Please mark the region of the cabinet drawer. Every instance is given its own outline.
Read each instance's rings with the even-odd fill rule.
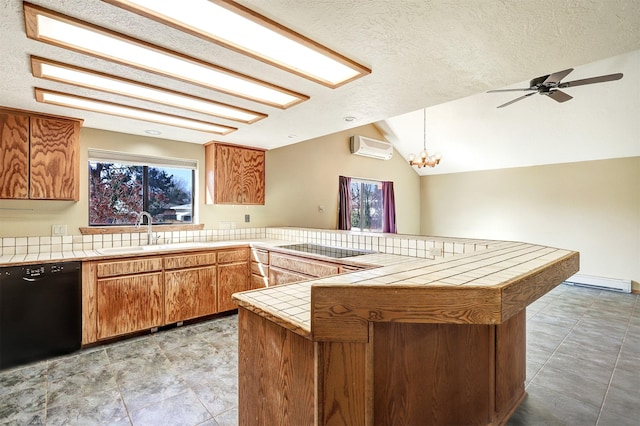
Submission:
[[[248,249],[244,248],[239,249],[219,251],[218,254],[218,263],[230,263],[244,261],[248,260]]]
[[[290,283],[302,281],[308,281],[314,278],[306,275],[285,270],[281,270],[273,267],[271,267],[269,271],[269,286],[273,286]]]
[[[208,252],[206,253],[196,253],[184,255],[172,256],[165,256],[164,261],[165,269],[172,269],[196,267],[198,266],[215,265],[216,261],[216,252]]]
[[[339,266],[335,264],[321,262],[301,257],[284,255],[273,253],[270,254],[270,266],[274,266],[296,272],[299,272],[314,277],[321,277],[331,275],[338,274],[339,270]]]
[[[269,266],[256,262],[251,262],[251,273],[257,275],[268,276],[268,272]]]
[[[251,279],[251,289],[257,289],[264,288],[268,286],[268,275],[263,276],[254,274],[252,274]]]
[[[252,249],[252,260],[263,264],[269,264],[269,252],[265,250]]]
[[[340,265],[340,273],[347,273],[359,271],[367,269],[371,269],[369,267],[356,265],[352,265],[342,264],[344,265]]]
[[[101,278],[114,276],[136,274],[139,273],[157,271],[162,270],[162,258],[158,257],[134,259],[122,261],[122,260],[111,262],[105,262],[97,264],[97,277]]]

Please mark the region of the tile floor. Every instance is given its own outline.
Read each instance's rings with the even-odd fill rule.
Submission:
[[[195,425],[220,426],[237,424],[237,341],[236,314],[193,325],[186,326],[87,350],[75,354],[0,372],[0,424],[19,425]],[[510,420],[508,425],[610,425],[614,426],[639,425],[640,407],[637,394],[640,389],[640,296],[562,285],[529,307],[527,313],[527,397]]]

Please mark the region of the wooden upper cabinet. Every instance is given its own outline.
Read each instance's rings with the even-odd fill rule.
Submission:
[[[80,124],[76,121],[57,119],[31,117],[30,122],[31,139],[30,152],[30,198],[35,199],[79,200],[79,140]]]
[[[4,113],[0,112],[0,151],[2,154],[0,162],[0,198],[28,199],[29,136],[29,118],[25,116]]]
[[[262,150],[216,143],[205,146],[205,163],[207,187],[206,204],[253,204],[263,205],[265,201],[265,152]]]
[[[243,154],[244,162],[244,167],[242,179],[242,191],[244,199],[242,204],[253,204],[264,205],[265,201],[265,151],[246,149]]]
[[[64,200],[79,201],[79,137],[81,120],[42,116],[25,112],[2,109],[0,113],[0,147],[2,154],[0,165],[0,198],[15,199]]]

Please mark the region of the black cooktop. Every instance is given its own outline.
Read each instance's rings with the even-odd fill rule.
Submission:
[[[373,251],[358,250],[354,249],[331,247],[308,243],[304,243],[300,244],[296,244],[281,246],[281,248],[305,252],[335,258],[339,258],[350,257],[374,253]]]

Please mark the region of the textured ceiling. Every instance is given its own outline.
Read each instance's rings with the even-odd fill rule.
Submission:
[[[32,3],[247,74],[310,96],[310,100],[286,110],[272,108],[145,72],[30,40],[25,37],[21,0],[0,0],[0,105],[34,111],[84,118],[86,127],[143,135],[146,129],[160,130],[162,138],[197,143],[216,140],[267,148],[274,148],[393,117],[527,80],[533,77],[640,49],[640,3],[636,0],[535,0],[513,1],[476,0],[244,0],[240,3],[372,69],[370,75],[335,89],[325,87],[97,0],[36,0]],[[238,124],[239,130],[225,137],[37,103],[34,98],[34,86],[63,91],[230,125],[237,124],[170,107],[158,107],[145,102],[33,78],[28,61],[31,54],[141,81],[267,113],[269,117],[251,125]],[[492,95],[491,104],[497,105],[508,98]],[[356,121],[344,122],[344,116],[356,116]]]

